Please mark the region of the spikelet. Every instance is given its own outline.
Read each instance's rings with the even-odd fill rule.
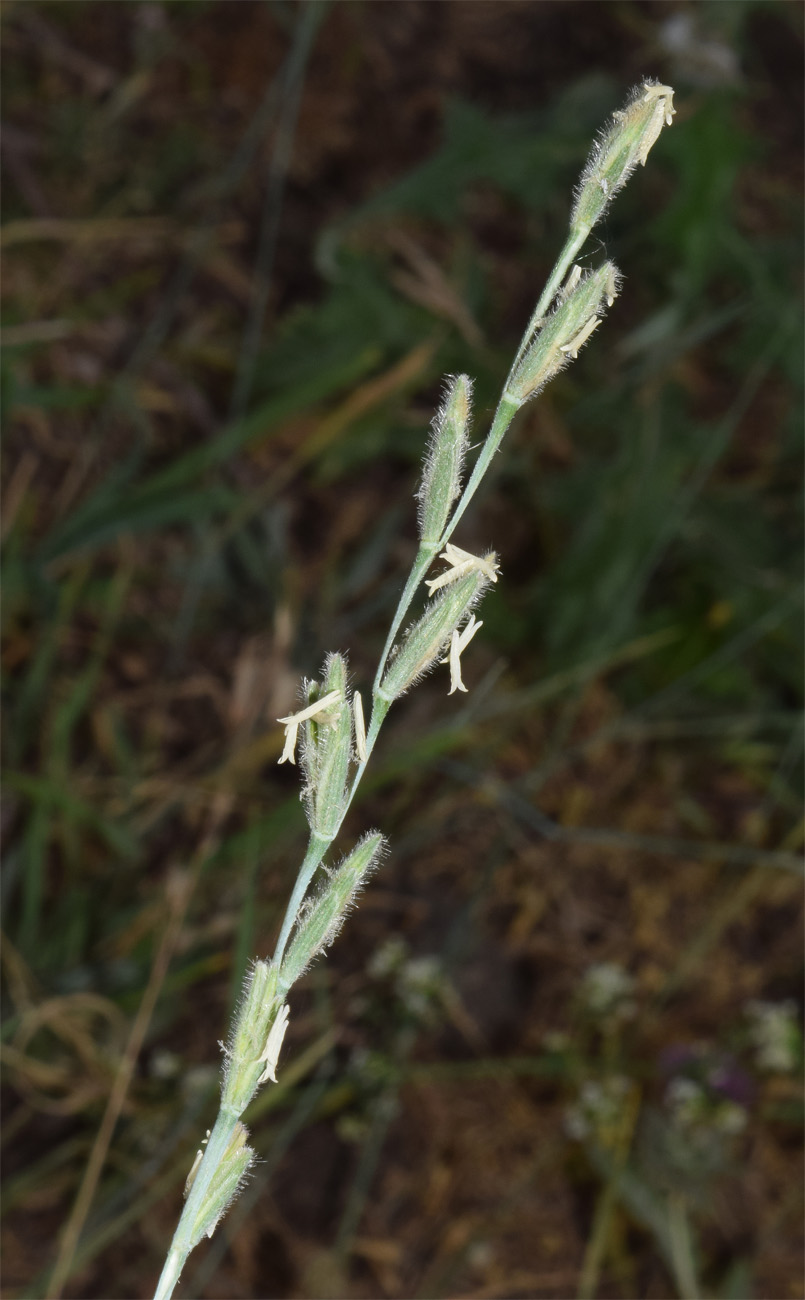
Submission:
[[[623,187],[638,164],[644,166],[649,152],[659,136],[664,125],[670,126],[675,113],[672,88],[649,79],[634,88],[623,110],[616,111],[594,144],[576,189],[570,229],[589,232],[600,219],[613,196]]]
[[[255,1152],[246,1143],[249,1133],[245,1125],[239,1122],[235,1126],[228,1144],[213,1176],[197,1215],[188,1231],[188,1250],[193,1248],[205,1236],[211,1238],[219,1221],[232,1201],[244,1185],[248,1171],[255,1158]],[[200,1151],[186,1182],[185,1197],[191,1192],[201,1155]]]
[[[377,867],[386,849],[386,841],[379,832],[372,832],[364,837],[342,863],[333,870],[315,898],[307,904],[300,916],[279,973],[279,984],[283,994],[298,980],[316,956],[333,942],[365,881]]]
[[[448,519],[451,506],[460,492],[462,466],[467,447],[472,391],[472,382],[467,375],[448,376],[445,397],[433,421],[424,465],[422,481],[417,494],[419,531],[421,543],[433,545],[439,542]]]
[[[234,1029],[226,1051],[222,1097],[222,1105],[236,1115],[241,1114],[262,1079],[265,1066],[265,1051],[274,1023],[282,1011],[282,1000],[277,995],[277,966],[269,961],[261,960],[255,962],[247,978]]]
[[[572,271],[565,286],[558,296],[556,307],[543,321],[525,349],[509,381],[505,397],[520,405],[536,395],[568,362],[576,357],[580,349],[600,323],[600,312],[614,301],[619,289],[620,275],[613,263],[608,262],[586,275]]]
[[[310,718],[305,722],[302,745],[302,762],[305,775],[303,794],[311,830],[322,839],[332,839],[342,819],[346,804],[348,772],[352,746],[352,712],[347,692],[347,666],[345,656],[338,654],[329,654],[325,662],[321,695],[325,698],[337,695],[335,705],[327,712]],[[308,686],[308,694],[315,692],[315,687]]]
[[[434,666],[451,640],[453,632],[463,624],[489,584],[489,578],[483,570],[475,569],[445,588],[429,604],[424,614],[408,629],[395,656],[389,663],[378,692],[380,698],[390,702],[402,695]]]

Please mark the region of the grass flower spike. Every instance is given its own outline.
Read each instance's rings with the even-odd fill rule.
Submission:
[[[339,654],[330,654],[326,660],[323,687],[323,699],[336,698],[336,707],[324,714],[313,713],[306,719],[303,746],[303,761],[306,778],[303,794],[312,833],[328,843],[335,835],[345,810],[348,773],[352,747],[352,711],[347,696],[347,670],[345,658]]]
[[[513,373],[554,301],[572,292],[577,282],[578,272],[573,268],[563,291],[559,288],[592,230],[617,192],[622,189],[638,165],[645,165],[649,151],[659,136],[664,125],[671,125],[675,113],[672,88],[651,80],[646,80],[633,89],[623,109],[615,111],[593,146],[576,188],[567,240],[551,273],[525,332],[512,369]]]
[[[248,1131],[245,1125],[237,1123],[211,1185],[201,1211],[194,1220],[192,1230],[193,1246],[204,1237],[212,1237],[219,1221],[232,1201],[245,1184],[247,1174],[255,1158],[255,1152],[247,1145]],[[188,1178],[189,1191],[192,1191],[194,1179]]]
[[[292,890],[272,959],[254,962],[227,1049],[220,1113],[188,1181],[187,1199],[154,1300],[169,1300],[190,1251],[204,1234],[210,1235],[242,1183],[253,1157],[240,1117],[260,1086],[276,1081],[277,1063],[289,1022],[288,994],[314,959],[332,944],[361,889],[386,850],[382,834],[369,832],[333,870],[323,862],[343,823],[391,705],[439,663],[450,665],[450,696],[468,691],[462,679],[461,656],[483,625],[473,611],[500,571],[495,551],[478,556],[454,544],[451,537],[485,475],[516,412],[576,357],[598,328],[618,292],[621,277],[612,262],[584,272],[574,261],[589,231],[674,115],[672,89],[649,81],[638,87],[595,144],[577,190],[569,234],[522,338],[493,419],[466,484],[462,488],[462,468],[467,449],[472,383],[465,374],[451,377],[431,431],[418,494],[419,547],[397,605],[375,675],[367,729],[361,694],[349,691],[346,657],[336,652],[327,656],[321,682],[306,682],[304,707],[280,720],[286,731],[279,763],[294,763],[301,729],[302,794],[309,827],[308,846]],[[425,577],[437,554],[448,567],[434,578]],[[424,605],[403,634],[402,629],[415,600]]]
[[[365,881],[378,866],[386,847],[386,842],[380,832],[373,832],[363,838],[353,851],[330,875],[321,888],[317,897],[305,906],[301,913],[286,956],[280,969],[279,982],[281,989],[289,989],[302,975],[316,956],[333,942]]]
[[[421,486],[417,494],[420,538],[424,544],[438,544],[447,521],[450,509],[460,491],[462,465],[467,448],[472,390],[472,381],[465,375],[450,377],[445,398],[433,422],[431,436],[426,454]]]
[[[614,302],[620,283],[620,275],[613,263],[607,262],[596,270],[585,275],[572,272],[554,310],[544,319],[524,350],[508,383],[505,396],[518,406],[532,398],[571,360],[576,358],[580,349],[600,323],[602,310]]]
[[[222,1094],[223,1105],[237,1117],[242,1114],[260,1083],[264,1072],[265,1050],[276,1021],[281,1014],[282,1002],[276,995],[278,970],[274,963],[262,960],[255,963],[247,981],[234,1032],[227,1047]]]
[[[672,88],[649,80],[635,88],[625,107],[613,114],[611,122],[594,145],[578,185],[571,220],[571,228],[589,232],[600,219],[612,198],[623,187],[638,164],[645,166],[649,152],[659,136],[664,125],[670,126],[675,114]]]
[[[464,622],[488,585],[490,579],[477,568],[459,579],[433,600],[421,618],[409,628],[397,654],[389,665],[379,692],[381,698],[390,703],[411,688],[437,663],[442,652],[450,642],[453,634]]]

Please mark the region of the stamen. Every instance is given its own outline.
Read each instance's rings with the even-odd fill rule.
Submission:
[[[568,343],[560,346],[560,351],[567,354],[571,359],[575,359],[581,347],[601,323],[601,318],[593,316],[586,323],[575,337]]]
[[[430,597],[437,590],[472,572],[480,571],[492,582],[497,582],[498,566],[496,560],[496,553],[493,551],[480,558],[448,542],[439,556],[453,567],[436,578],[426,581]]]
[[[439,662],[450,664],[451,676],[451,688],[448,694],[452,694],[457,690],[467,692],[466,688],[461,677],[460,656],[476,633],[483,625],[483,621],[477,621],[472,613],[467,624],[461,633],[455,630],[452,635],[449,655]]]
[[[577,264],[575,264],[568,275],[562,291],[562,296],[564,300],[570,295],[579,283],[582,277],[582,268]]]
[[[282,764],[288,761],[295,766],[295,751],[298,733],[298,725],[288,724],[285,729],[285,741],[283,750],[281,756],[278,761],[278,764]]]
[[[289,1015],[289,1009],[286,1003],[279,1011],[270,1029],[264,1050],[259,1059],[266,1062],[265,1069],[257,1084],[262,1084],[268,1081],[277,1082],[276,1075],[276,1069],[280,1052],[288,1025]]]
[[[365,764],[368,758],[366,746],[366,733],[362,699],[359,692],[355,691],[353,695],[353,713],[355,733],[355,744],[358,761]]]
[[[449,657],[451,677],[451,687],[448,693],[450,696],[457,690],[466,693],[467,689],[462,680],[461,676],[460,653],[460,638],[458,630],[454,630],[452,634],[450,654]]]
[[[328,693],[299,712],[277,719],[286,729],[285,743],[279,764],[289,761],[295,765],[294,754],[297,740],[298,728],[301,723],[329,709],[341,699],[341,690],[333,690]]]

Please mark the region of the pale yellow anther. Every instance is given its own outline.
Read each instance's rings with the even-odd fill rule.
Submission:
[[[269,1032],[264,1050],[259,1059],[266,1062],[265,1069],[257,1083],[261,1085],[268,1081],[276,1082],[276,1069],[280,1052],[288,1025],[289,1011],[287,1005],[283,1005],[276,1017]]]
[[[356,752],[359,762],[364,763],[368,760],[366,745],[366,733],[363,707],[360,693],[355,691],[353,695],[353,714]]]
[[[674,92],[672,87],[664,85],[654,85],[646,84],[643,102],[651,102],[655,100],[661,100],[665,124],[669,126],[672,124],[672,118],[676,113],[673,103]]]
[[[315,701],[299,712],[276,720],[285,726],[285,742],[279,764],[289,761],[295,765],[295,753],[298,731],[300,724],[333,707],[341,698],[341,690],[333,690],[319,700]]]
[[[467,689],[461,677],[460,652],[459,646],[460,638],[458,631],[454,630],[452,634],[450,654],[449,657],[451,677],[451,687],[448,693],[449,695],[458,690],[466,693]]]
[[[430,597],[437,590],[473,572],[481,572],[492,582],[497,582],[498,567],[495,552],[489,552],[484,557],[475,556],[448,542],[438,558],[443,559],[452,567],[436,578],[426,581]]]
[[[199,1148],[196,1154],[194,1161],[188,1174],[185,1184],[185,1199],[191,1189],[199,1166],[203,1157],[203,1151]]]
[[[567,344],[560,346],[560,351],[567,354],[572,360],[577,357],[579,350],[595,330],[601,323],[601,319],[596,316],[592,316],[585,324],[576,336]]]
[[[288,762],[295,765],[295,751],[298,735],[298,725],[286,725],[285,732],[285,740],[283,750],[277,764],[281,764]]]
[[[454,630],[452,634],[450,651],[448,656],[440,662],[449,663],[451,674],[451,688],[447,694],[451,695],[457,690],[467,693],[467,689],[463,682],[461,675],[460,656],[476,633],[483,625],[483,621],[477,621],[472,613],[468,622],[462,632]]]
[[[638,156],[638,160],[644,167],[651,148],[656,141],[664,124],[670,126],[676,111],[673,106],[673,90],[670,86],[646,84],[642,103],[656,103],[656,108],[646,130]]]
[[[203,1158],[203,1151],[200,1146],[197,1152],[196,1156],[186,1179],[184,1189],[184,1200],[188,1196],[195,1180],[196,1174]],[[202,1147],[207,1145],[210,1135],[209,1128],[206,1132],[206,1137],[202,1141]]]
[[[561,298],[564,302],[577,286],[582,278],[582,268],[576,263],[569,273],[561,292]]]

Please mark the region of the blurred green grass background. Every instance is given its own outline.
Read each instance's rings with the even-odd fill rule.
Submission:
[[[675,85],[678,114],[591,242],[625,271],[624,294],[584,356],[520,417],[457,543],[498,549],[504,575],[485,607],[461,705],[433,678],[398,707],[346,828],[345,844],[373,824],[390,836],[394,852],[330,954],[295,998],[279,1084],[257,1100],[249,1122],[264,1164],[214,1240],[191,1259],[179,1293],[202,1296],[801,1296],[801,793],[802,13],[791,3],[336,2],[16,3],[3,10],[4,793],[4,1295],[149,1296],[181,1205],[181,1185],[215,1107],[220,1040],[250,956],[269,954],[304,844],[295,772],[277,768],[283,715],[328,649],[348,650],[356,685],[367,687],[412,553],[417,466],[444,373],[474,374],[480,437],[535,299],[562,242],[573,186],[596,128],[645,74]]]

